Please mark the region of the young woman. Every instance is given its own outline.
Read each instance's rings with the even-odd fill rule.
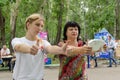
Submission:
[[[14,38],[11,43],[16,54],[16,61],[15,66],[13,72],[13,79],[16,80],[43,80],[43,78],[44,72],[43,74],[44,66],[44,53],[46,53],[61,54],[66,55],[65,50],[67,46],[67,44],[62,47],[63,48],[56,46],[51,46],[49,42],[45,40],[43,40],[37,37],[38,33],[44,28],[44,18],[39,14],[33,14],[31,15],[27,18],[25,24],[26,22],[26,35],[24,37],[18,38]]]
[[[68,50],[69,48],[68,55],[68,56],[63,55],[59,55],[60,63],[59,78],[59,80],[87,80],[86,71],[86,65],[85,56],[86,54],[90,54],[92,49],[92,48],[85,45],[83,47],[83,42],[79,39],[80,33],[80,25],[79,27],[78,23],[70,21],[71,22],[67,22],[64,27],[63,37],[63,41],[59,43],[59,46],[63,46],[66,42],[66,41],[70,41],[68,45]]]

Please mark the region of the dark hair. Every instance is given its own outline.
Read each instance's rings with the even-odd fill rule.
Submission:
[[[109,38],[113,38],[109,35],[108,36]]]
[[[78,23],[73,21],[69,21],[65,24],[63,32],[63,40],[67,40],[67,36],[66,33],[68,28],[71,27],[77,27],[78,29],[78,35],[77,40],[79,40],[80,32],[81,29]]]

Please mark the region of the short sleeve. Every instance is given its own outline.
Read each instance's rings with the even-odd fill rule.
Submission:
[[[12,39],[11,43],[13,50],[16,44],[20,44],[21,42],[20,43],[20,38],[16,38]]]
[[[6,51],[7,54],[10,54],[10,50],[8,48]]]
[[[43,44],[45,48],[46,48],[46,47],[51,45],[47,40],[43,40]]]

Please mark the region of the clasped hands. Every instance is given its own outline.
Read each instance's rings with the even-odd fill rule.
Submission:
[[[89,45],[80,46],[82,47],[77,47],[69,45],[69,43],[70,41],[65,42],[67,43],[60,42],[59,45],[60,46],[62,47],[64,51],[64,55],[68,56],[72,56],[80,54],[82,55],[86,54],[84,55],[93,55],[94,52],[92,51],[92,47],[87,46]]]

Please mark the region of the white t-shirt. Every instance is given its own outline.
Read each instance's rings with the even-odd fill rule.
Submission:
[[[1,56],[8,55],[10,54],[10,50],[7,48],[5,51],[2,47],[1,52]]]
[[[16,54],[16,61],[13,73],[13,78],[16,80],[42,80],[44,73],[44,54],[40,49],[36,55],[26,54],[19,52],[15,52]],[[12,43],[13,48],[14,50],[14,46],[17,44],[19,44],[23,43],[28,45],[31,46],[36,43],[36,41],[32,41],[28,40],[24,37],[20,38],[14,38],[11,43]],[[42,40],[42,44],[44,48],[45,47],[51,44],[47,41],[46,40]]]
[[[115,42],[113,40],[109,40],[111,41],[108,41],[108,46],[107,44],[108,48],[109,49],[115,48]]]

